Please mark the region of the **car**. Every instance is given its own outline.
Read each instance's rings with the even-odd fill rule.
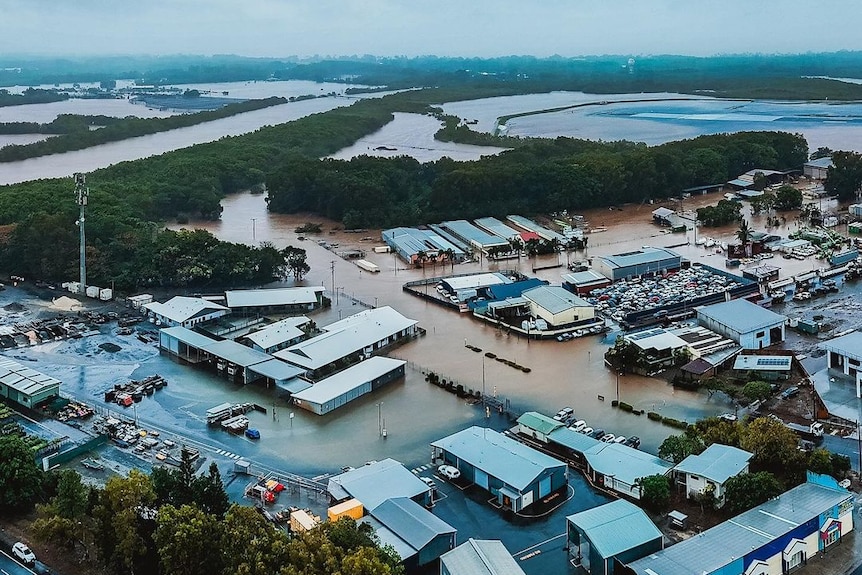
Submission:
[[[598,439],[602,437],[606,434],[605,430],[604,430],[600,428],[596,428],[598,429],[594,429],[591,433],[588,434],[591,438]]]
[[[573,408],[569,407],[565,407],[554,415],[553,419],[557,421],[562,421],[574,414]]]
[[[628,439],[624,436],[621,435],[614,438],[613,443],[622,444],[626,444],[627,440]]]
[[[450,480],[455,480],[460,478],[461,473],[459,469],[453,466],[444,464],[439,466],[437,470],[442,476]]]
[[[849,479],[844,479],[837,484],[841,487],[845,489],[849,489],[851,485],[851,480]]]
[[[615,435],[609,433],[604,435],[600,438],[600,441],[607,443],[612,443],[616,439]]]
[[[173,441],[169,440],[165,440],[164,443],[165,446],[169,448],[172,448],[176,446],[176,445]]]
[[[579,420],[569,426],[569,429],[578,432],[582,431],[586,426],[587,425],[585,420]]]
[[[636,449],[640,446],[641,441],[639,437],[637,436],[631,436],[626,440],[625,445],[632,447]]]
[[[799,387],[795,386],[790,387],[780,394],[780,399],[788,399],[795,396],[799,394]]]
[[[260,434],[259,430],[253,428],[249,428],[245,430],[245,435],[247,438],[257,440],[255,439],[260,439]]]
[[[436,490],[437,487],[436,482],[432,479],[428,477],[424,477],[420,476],[419,479],[429,487],[432,491]]]
[[[733,423],[733,422],[737,422],[738,418],[735,414],[729,413],[723,413],[725,414],[721,414],[718,418],[721,420]]]
[[[593,428],[588,426],[583,428],[579,431],[579,432],[588,436],[592,434],[593,430]]]
[[[12,548],[12,553],[16,559],[25,565],[31,566],[35,564],[36,559],[35,555],[26,544],[17,541]]]

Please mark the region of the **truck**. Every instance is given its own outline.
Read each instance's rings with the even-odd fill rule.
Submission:
[[[815,421],[809,425],[805,425],[787,422],[783,424],[799,436],[800,438],[818,445],[823,441],[824,428],[822,424]]]

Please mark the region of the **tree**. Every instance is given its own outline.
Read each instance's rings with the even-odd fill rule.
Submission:
[[[848,456],[834,453],[831,453],[833,475],[837,478],[843,478],[851,471],[851,465],[850,459]]]
[[[282,567],[295,560],[288,553],[288,539],[283,532],[277,530],[252,507],[233,505],[225,515],[220,541],[213,543],[212,548],[221,550],[223,556],[224,574],[261,575],[268,575],[281,572]]]
[[[758,191],[763,191],[769,184],[769,180],[762,172],[758,171],[753,175],[753,188]]]
[[[753,473],[745,473],[729,478],[725,485],[725,500],[727,504],[728,511],[735,514],[741,513],[783,493],[782,485],[773,474],[765,471]]]
[[[815,473],[827,475],[834,475],[831,454],[828,450],[821,448],[816,448],[809,454],[808,459],[807,468],[811,471]]]
[[[837,151],[832,154],[833,166],[829,167],[824,187],[827,192],[838,196],[839,201],[849,201],[854,199],[862,186],[862,154],[844,151]]]
[[[645,506],[654,511],[659,511],[665,508],[669,502],[670,498],[670,492],[669,481],[666,476],[657,474],[638,479],[635,485],[641,489],[641,500]]]
[[[705,447],[716,443],[735,447],[739,447],[740,443],[740,438],[745,429],[740,422],[731,422],[715,417],[700,420],[690,428],[689,433],[696,434]]]
[[[818,147],[818,149],[810,154],[810,160],[816,160],[822,158],[831,156],[833,152],[830,148],[826,147]]]
[[[310,271],[310,267],[307,262],[306,250],[300,248],[296,248],[292,246],[287,246],[282,251],[287,270],[293,276],[295,280],[299,281]]]
[[[795,210],[801,208],[803,201],[802,191],[789,185],[782,185],[776,192],[774,207],[777,210],[782,211]]]
[[[43,472],[36,466],[33,453],[22,439],[16,436],[0,436],[0,509],[11,510],[28,508],[35,502],[41,491],[43,476]]]
[[[57,515],[64,518],[71,519],[77,519],[83,516],[87,510],[88,502],[88,488],[82,483],[80,474],[73,470],[65,469],[60,472],[56,496],[53,498],[52,503]]]
[[[751,462],[756,464],[762,469],[779,472],[801,466],[799,465],[801,455],[797,448],[798,444],[798,437],[781,422],[770,418],[760,417],[749,423],[741,440],[741,448],[754,454]]]
[[[695,495],[695,501],[700,505],[702,513],[707,509],[714,509],[718,501],[715,494],[716,488],[713,483],[708,483],[704,488]]]
[[[195,480],[193,487],[193,498],[195,502],[203,512],[210,514],[220,519],[224,516],[230,506],[229,499],[225,491],[218,467],[216,463],[212,462],[209,467],[208,474],[202,475]]]
[[[743,246],[747,245],[749,241],[751,236],[752,230],[746,220],[741,220],[738,228],[736,232],[736,235],[738,239]]]
[[[193,506],[183,505],[178,509],[170,505],[165,505],[160,509],[156,520],[157,524],[154,539],[163,571],[167,575],[211,575],[220,573],[223,569],[222,556],[214,547],[221,538],[221,529],[217,518]]]
[[[660,445],[658,454],[662,458],[670,461],[676,465],[690,455],[701,453],[705,447],[699,437],[693,437],[687,434],[669,436]]]
[[[751,381],[746,383],[742,390],[742,395],[750,401],[764,400],[771,396],[772,392],[770,384],[764,381]]]

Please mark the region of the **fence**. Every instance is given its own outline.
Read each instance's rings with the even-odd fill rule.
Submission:
[[[108,440],[107,435],[100,435],[84,443],[62,452],[44,457],[42,460],[43,470],[47,471],[53,467],[69,461],[82,454],[93,450],[105,444]]]

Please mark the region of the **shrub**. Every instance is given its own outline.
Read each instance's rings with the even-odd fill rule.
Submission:
[[[654,412],[651,411],[647,413],[648,420],[649,419],[655,421],[662,421],[663,418],[661,414]]]

